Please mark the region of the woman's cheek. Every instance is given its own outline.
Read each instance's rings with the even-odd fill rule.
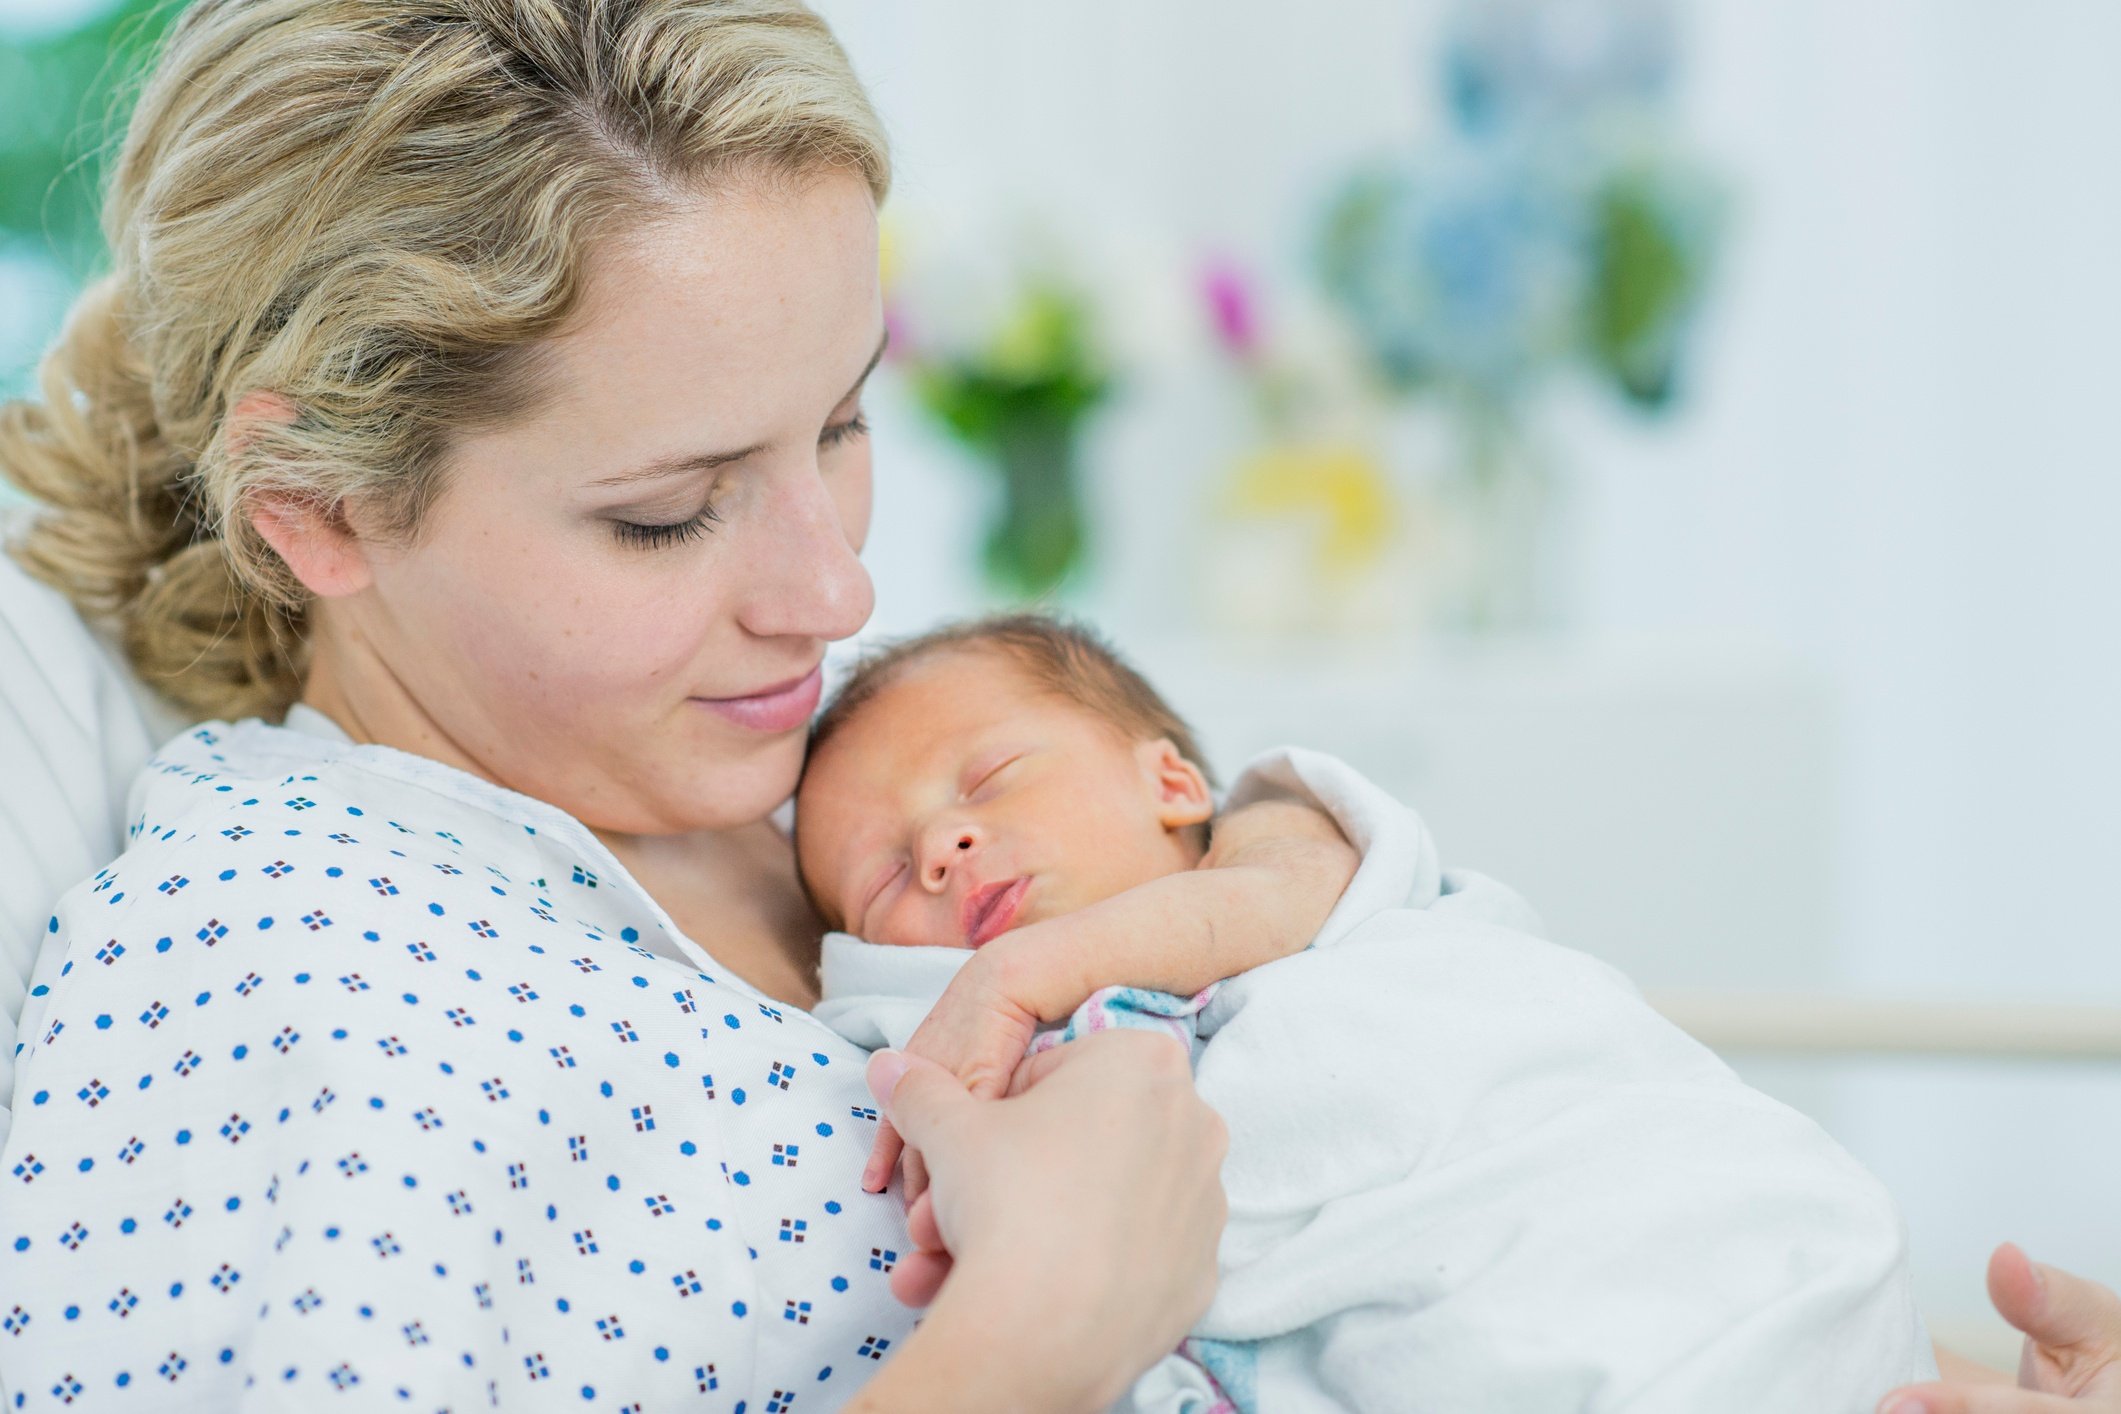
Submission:
[[[600,698],[605,709],[646,692],[658,696],[697,652],[698,598],[671,587],[667,577],[648,572],[652,567],[583,563],[584,557],[526,552],[508,566],[492,565],[478,590],[467,584],[464,603],[478,603],[481,613],[457,616],[461,652],[481,670],[554,707],[581,698]],[[660,553],[683,554],[687,547]]]

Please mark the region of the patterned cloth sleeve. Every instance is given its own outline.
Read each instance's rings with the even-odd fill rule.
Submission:
[[[774,1005],[697,950],[581,826],[559,812],[419,759],[250,723],[206,726],[164,747],[137,794],[132,848],[53,911],[49,974],[36,978],[18,1058],[17,1120],[0,1160],[0,1379],[10,1408],[284,1409],[328,1397],[335,1407],[439,1410],[715,1408],[805,1414],[841,1404],[911,1329],[886,1280],[905,1240],[898,1202],[857,1186],[875,1123],[856,1050],[802,1012]]]

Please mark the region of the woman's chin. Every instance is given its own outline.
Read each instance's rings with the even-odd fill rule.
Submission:
[[[657,732],[600,726],[596,734],[617,750],[590,762],[588,774],[568,779],[537,778],[511,783],[514,788],[560,807],[603,835],[668,836],[737,828],[769,818],[794,792],[807,750],[807,728],[770,735],[716,731],[703,740],[694,721],[687,730]]]
[[[655,797],[650,804],[659,826],[638,828],[634,833],[679,833],[736,828],[766,819],[793,795],[801,771],[807,744],[807,731],[787,733],[744,754],[727,753],[676,765],[664,776],[647,782]]]

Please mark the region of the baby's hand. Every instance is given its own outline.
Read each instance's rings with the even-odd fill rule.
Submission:
[[[1035,1033],[1038,1017],[1012,995],[1002,982],[1004,953],[990,943],[961,968],[903,1049],[905,1053],[935,1062],[955,1075],[976,1098],[1002,1098]],[[861,1181],[865,1191],[882,1191],[904,1148],[903,1141],[887,1120],[880,1127]],[[916,1152],[905,1152],[907,1177],[905,1199],[910,1205],[925,1185],[925,1172]]]

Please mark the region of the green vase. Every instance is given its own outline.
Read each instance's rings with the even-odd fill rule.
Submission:
[[[1020,407],[1001,421],[989,446],[990,463],[1000,480],[1001,500],[983,544],[983,566],[990,584],[1005,595],[1033,599],[1059,587],[1083,561],[1088,540],[1079,469],[1081,416],[1069,411]]]

